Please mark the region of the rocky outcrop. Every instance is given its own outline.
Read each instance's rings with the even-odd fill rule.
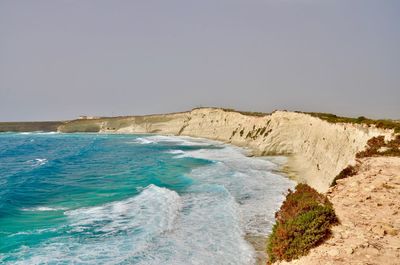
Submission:
[[[67,122],[57,129],[62,132],[89,132],[128,133],[153,133],[165,135],[182,135],[217,140],[251,149],[254,155],[289,155],[288,167],[301,182],[305,182],[321,192],[326,192],[335,176],[348,165],[355,163],[355,154],[364,149],[367,140],[374,136],[381,135],[390,138],[393,132],[389,130],[385,130],[356,124],[333,124],[307,114],[283,111],[279,111],[266,115],[255,115],[217,108],[200,108],[187,112],[156,115],[104,118],[89,120],[78,120]]]
[[[337,185],[328,190],[328,196],[340,221],[339,225],[332,228],[332,236],[320,246],[311,250],[308,255],[289,262],[277,262],[282,265],[286,264],[311,265],[328,264],[343,265],[352,264],[356,265],[369,264],[399,264],[400,256],[400,208],[399,204],[400,184],[400,157],[374,157],[361,159],[357,175],[337,181]]]

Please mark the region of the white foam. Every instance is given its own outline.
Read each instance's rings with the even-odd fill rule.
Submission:
[[[131,142],[131,143],[144,144],[150,144],[155,143],[155,142],[145,138],[136,138],[136,139]]]
[[[53,207],[39,206],[41,207],[27,208],[23,208],[20,210],[27,211],[63,211],[67,210],[67,208],[61,207]]]
[[[203,139],[198,139],[190,137],[182,136],[179,137],[175,136],[166,136],[156,135],[152,135],[150,136],[140,137],[133,140],[133,143],[144,144],[168,143],[172,143],[177,145],[192,146],[203,146],[213,144],[219,144],[218,142],[205,140]]]
[[[170,150],[168,151],[166,152],[168,153],[177,155],[175,154],[182,154],[186,153],[182,150]]]
[[[55,131],[51,131],[49,132],[39,132],[36,134],[47,135],[60,134],[60,132]]]
[[[35,235],[44,233],[49,232],[55,232],[59,229],[57,228],[47,228],[45,229],[39,229],[27,231],[14,233],[15,234],[8,235],[8,237],[13,237],[23,235]],[[0,260],[1,262],[1,258]]]
[[[21,132],[18,134],[23,135],[47,135],[58,134],[60,133],[55,131],[47,132],[39,131],[36,131],[32,132]]]
[[[49,162],[48,161],[48,160],[44,158],[35,158],[37,159],[29,160],[26,162],[30,164],[34,167],[36,167],[44,165]]]

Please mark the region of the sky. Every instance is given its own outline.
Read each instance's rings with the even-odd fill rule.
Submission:
[[[202,106],[226,107],[242,110],[268,112],[278,109],[335,113],[341,115],[400,119],[400,0],[342,0],[156,0],[0,0],[0,121],[59,120],[75,118],[79,115],[109,116],[160,113],[183,111]]]

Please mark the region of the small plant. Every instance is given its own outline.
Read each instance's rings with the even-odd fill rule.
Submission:
[[[330,229],[333,224],[337,223],[337,219],[332,206],[327,197],[319,193],[314,189],[305,184],[298,184],[294,192],[290,191],[280,209],[276,214],[276,223],[273,228],[272,234],[270,235],[267,247],[267,252],[269,256],[269,261],[274,262],[278,260],[284,260],[288,261],[307,254],[310,249],[323,242],[331,233]]]
[[[338,174],[334,179],[331,185],[331,187],[336,185],[337,184],[337,180],[346,178],[354,175],[357,174],[357,170],[356,167],[349,165]]]

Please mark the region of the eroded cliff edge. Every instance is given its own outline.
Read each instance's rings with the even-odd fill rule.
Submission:
[[[199,108],[188,112],[154,115],[75,120],[67,122],[57,128],[59,132],[96,132],[119,133],[154,133],[164,135],[180,135],[217,140],[248,148],[257,156],[264,155],[289,155],[288,169],[294,173],[298,181],[306,183],[321,192],[326,192],[336,175],[348,165],[355,163],[355,154],[364,149],[367,141],[374,136],[383,135],[388,139],[392,137],[393,130],[386,130],[360,124],[338,123],[330,123],[307,114],[283,111],[276,111],[271,114],[257,114],[245,113],[217,108]]]

